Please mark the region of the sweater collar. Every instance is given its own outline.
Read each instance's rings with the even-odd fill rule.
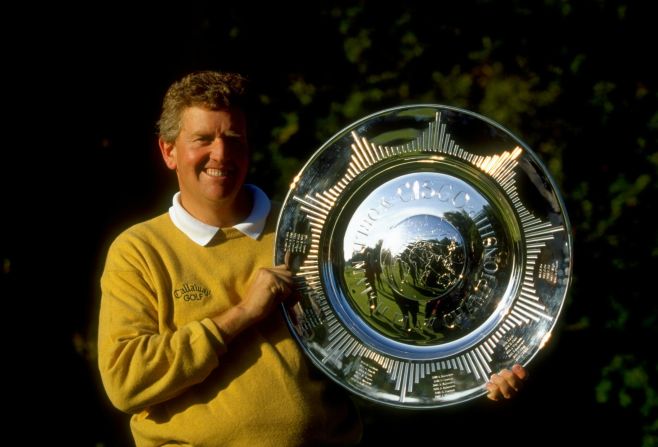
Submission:
[[[172,205],[169,209],[169,215],[174,225],[196,243],[202,246],[206,246],[210,242],[220,229],[220,228],[205,223],[195,218],[184,209],[180,202],[180,191],[173,196]],[[265,193],[259,188],[253,185],[243,185],[252,193],[253,199],[253,207],[249,216],[243,221],[233,226],[238,231],[253,239],[258,239],[263,232],[271,207],[271,202]]]

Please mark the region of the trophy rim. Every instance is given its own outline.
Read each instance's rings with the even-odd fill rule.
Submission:
[[[573,279],[573,240],[572,229],[562,194],[553,176],[543,161],[526,142],[513,133],[504,126],[481,114],[462,108],[435,103],[414,103],[380,110],[363,117],[342,128],[325,141],[311,156],[298,172],[289,188],[278,214],[275,234],[277,238],[282,230],[283,217],[286,212],[286,206],[295,195],[295,185],[314,164],[323,153],[352,130],[357,129],[363,124],[383,116],[406,110],[423,109],[443,110],[466,115],[480,121],[498,130],[520,145],[524,152],[524,157],[528,157],[548,182],[558,204],[564,230],[565,244],[568,248],[568,253],[564,258],[570,270],[564,279],[563,287],[564,291],[559,295],[559,304],[554,313],[554,317],[547,329],[546,334],[551,335],[562,313]],[[281,307],[288,328],[304,353],[315,366],[333,381],[349,392],[375,404],[408,410],[430,410],[447,406],[456,405],[482,396],[487,392],[486,387],[482,384],[480,391],[461,396],[457,399],[441,401],[431,404],[417,405],[381,399],[351,386],[329,372],[323,363],[311,351],[300,334],[296,330],[284,303]],[[535,347],[521,363],[527,366],[541,351],[541,347]],[[274,262],[276,265],[279,252],[275,246]]]

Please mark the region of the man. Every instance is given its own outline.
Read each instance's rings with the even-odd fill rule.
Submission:
[[[272,310],[291,293],[292,275],[285,265],[271,267],[276,211],[265,194],[257,187],[244,184],[249,158],[244,110],[245,80],[240,75],[198,71],[172,84],[165,96],[159,124],[159,144],[165,164],[177,174],[179,188],[169,212],[124,231],[111,245],[101,281],[102,295],[99,328],[99,366],[106,391],[115,407],[132,414],[131,430],[138,446],[173,445],[228,445],[237,446],[341,445],[358,443],[361,433],[360,421],[348,397],[308,365],[278,312]],[[490,398],[510,397],[519,387],[526,372],[522,369],[502,372],[490,385]]]

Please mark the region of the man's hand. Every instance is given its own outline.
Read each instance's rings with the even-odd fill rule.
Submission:
[[[497,374],[493,374],[486,386],[488,391],[487,397],[492,400],[497,401],[502,397],[503,398],[508,399],[516,395],[521,389],[523,385],[523,381],[527,378],[528,374],[526,370],[520,364],[515,364],[511,370],[507,369],[503,370]]]
[[[247,293],[242,302],[212,319],[217,326],[225,342],[228,343],[240,333],[249,327],[265,318],[279,304],[290,295],[293,286],[292,273],[284,264],[271,268],[260,268],[248,288]]]
[[[293,283],[292,274],[286,265],[282,264],[271,268],[260,268],[250,286],[244,299],[239,305],[254,322],[260,321],[272,311],[275,306],[279,304],[291,294]]]

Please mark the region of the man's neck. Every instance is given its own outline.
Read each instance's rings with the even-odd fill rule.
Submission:
[[[253,207],[253,198],[251,192],[243,186],[234,198],[221,203],[212,203],[205,207],[199,207],[199,209],[194,209],[187,204],[181,194],[181,204],[186,211],[199,220],[209,225],[221,228],[231,227],[243,221],[250,213]]]

